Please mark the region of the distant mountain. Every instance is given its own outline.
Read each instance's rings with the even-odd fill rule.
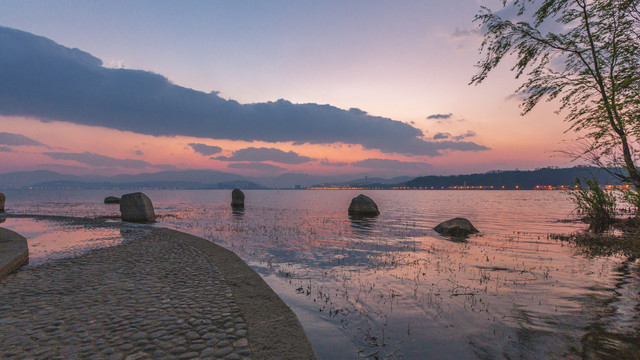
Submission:
[[[416,178],[405,183],[403,185],[408,187],[439,188],[445,188],[453,186],[493,186],[496,188],[515,189],[516,185],[520,189],[533,189],[537,186],[550,186],[571,185],[576,178],[583,179],[590,179],[595,177],[600,184],[619,184],[619,181],[602,169],[595,167],[578,166],[571,168],[544,168],[531,171],[495,171],[479,174],[448,176],[425,176]]]
[[[372,177],[360,178],[348,181],[338,185],[351,185],[356,186],[376,184],[390,185],[402,183],[409,181],[413,179],[413,177],[405,176],[401,176],[388,179],[377,177]]]
[[[55,181],[38,183],[30,185],[29,188],[40,189],[83,189],[87,190],[106,189],[129,189],[133,190],[138,189],[186,189],[190,190],[195,189],[232,189],[237,187],[244,189],[265,189],[264,186],[252,182],[241,180],[222,182],[214,184],[208,184],[180,181],[153,181],[131,182],[120,183],[108,182],[94,182],[72,181]]]
[[[80,177],[73,175],[60,174],[52,171],[44,170],[40,170],[36,171],[12,172],[10,173],[0,174],[0,188],[6,189],[19,188],[32,185],[32,184],[47,181],[80,181]]]
[[[0,189],[14,189],[30,187],[45,188],[63,188],[96,189],[120,187],[125,188],[218,188],[218,184],[222,188],[227,188],[233,183],[243,184],[248,188],[263,188],[265,186],[255,183],[254,179],[234,174],[217,171],[204,170],[165,171],[154,173],[146,173],[134,175],[98,176],[80,176],[60,174],[52,171],[40,171],[15,172],[0,174]]]
[[[348,181],[354,177],[354,175],[333,175],[329,176],[304,174],[298,173],[287,173],[276,177],[264,178],[254,180],[272,188],[292,188],[297,185],[305,188],[317,183],[322,183],[331,182],[331,183]]]
[[[104,178],[107,181],[117,183],[152,182],[166,181],[173,182],[177,181],[184,182],[206,184],[211,184],[223,182],[242,180],[251,181],[254,179],[235,174],[212,170],[175,170],[171,171],[164,171],[152,173],[146,173],[134,175],[128,175],[124,174]]]
[[[347,181],[331,181],[331,180],[313,184],[309,187],[322,187],[333,186],[342,187],[346,186],[367,187],[392,187],[390,186],[404,183],[413,179],[413,177],[405,176],[401,176],[388,179],[384,178],[376,177],[368,177],[352,179]]]
[[[329,176],[292,173],[273,177],[255,178],[211,170],[186,170],[166,171],[133,175],[97,176],[79,176],[62,174],[45,170],[39,171],[17,172],[0,174],[0,189],[17,189],[30,187],[48,189],[62,188],[77,189],[147,189],[151,188],[168,189],[228,189],[238,187],[243,189],[292,188],[298,185],[303,188],[314,186],[354,186],[382,188],[391,188],[395,186],[434,188],[457,186],[489,186],[511,188],[529,189],[539,185],[548,186],[570,185],[577,178],[590,178],[594,176],[603,184],[614,184],[618,182],[601,169],[593,167],[574,167],[572,168],[545,168],[532,171],[495,171],[479,174],[448,176],[426,176],[415,178],[405,177],[396,177],[388,179],[377,177],[366,177],[362,174]]]
[[[0,189],[16,189],[29,187],[46,188],[67,188],[90,189],[115,188],[167,188],[210,189],[239,187],[246,189],[277,188],[292,188],[297,185],[307,187],[315,183],[328,182],[343,182],[349,180],[354,175],[324,176],[291,173],[273,177],[256,178],[218,171],[208,170],[185,170],[165,171],[132,175],[96,176],[80,176],[60,174],[52,171],[38,171],[16,172],[0,174]]]

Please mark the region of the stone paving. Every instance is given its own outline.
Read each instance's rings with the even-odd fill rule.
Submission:
[[[39,267],[25,268],[0,281],[0,358],[17,359],[125,359],[129,360],[149,358],[170,359],[249,359],[251,355],[245,322],[235,301],[231,290],[217,268],[204,253],[163,233],[153,235],[118,246],[95,250],[84,256],[52,262]]]

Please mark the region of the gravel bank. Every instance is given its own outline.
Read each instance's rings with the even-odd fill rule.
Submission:
[[[56,261],[39,267],[27,268],[11,275],[0,282],[0,357],[9,359],[36,358],[61,359],[84,358],[109,359],[138,359],[147,358],[180,359],[200,358],[207,359],[307,359],[316,357],[295,316],[255,273],[234,254],[202,239],[166,229],[157,229],[149,236],[117,246],[95,250],[84,256]],[[257,309],[266,308],[266,312]]]

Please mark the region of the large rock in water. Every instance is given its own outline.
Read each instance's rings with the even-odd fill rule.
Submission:
[[[140,192],[123,195],[120,200],[120,210],[122,218],[122,221],[133,222],[139,222],[143,223],[155,221],[156,216],[155,215],[153,206],[150,199],[144,194]]]
[[[376,203],[372,199],[367,196],[361,194],[354,198],[353,198],[349,207],[348,210],[349,215],[364,216],[374,216],[380,214]]]
[[[244,203],[245,195],[240,189],[236,188],[232,191],[232,196],[231,207],[235,209],[239,209],[244,208]]]
[[[435,231],[443,235],[458,237],[464,237],[469,235],[474,234],[479,232],[472,224],[469,220],[465,218],[458,217],[446,221],[441,223],[434,228]]]
[[[109,196],[105,198],[104,201],[105,204],[117,204],[120,202],[120,198],[113,196]]]
[[[4,194],[2,193],[0,193],[0,213],[4,213],[5,211],[5,199],[6,199]]]

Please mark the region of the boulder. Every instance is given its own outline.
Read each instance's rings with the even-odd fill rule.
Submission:
[[[155,221],[156,218],[151,200],[144,194],[140,192],[123,195],[120,200],[120,210],[122,218],[122,221],[147,223]]]
[[[232,196],[231,207],[235,209],[239,209],[244,208],[244,203],[245,195],[240,189],[236,188],[232,191]]]
[[[26,238],[8,229],[0,228],[0,280],[7,276],[10,273],[22,266],[28,264],[29,258],[28,244]]]
[[[380,214],[376,203],[372,199],[367,196],[361,194],[354,198],[353,198],[349,207],[348,210],[349,215],[364,216],[374,216]]]
[[[113,196],[109,196],[105,198],[104,201],[105,204],[117,204],[120,202],[120,198]]]
[[[0,193],[0,213],[4,213],[5,211],[5,199],[6,199],[4,194],[2,193]]]
[[[464,218],[458,217],[446,221],[441,223],[434,228],[434,230],[442,235],[457,237],[464,237],[469,235],[474,234],[479,232],[468,219]]]

